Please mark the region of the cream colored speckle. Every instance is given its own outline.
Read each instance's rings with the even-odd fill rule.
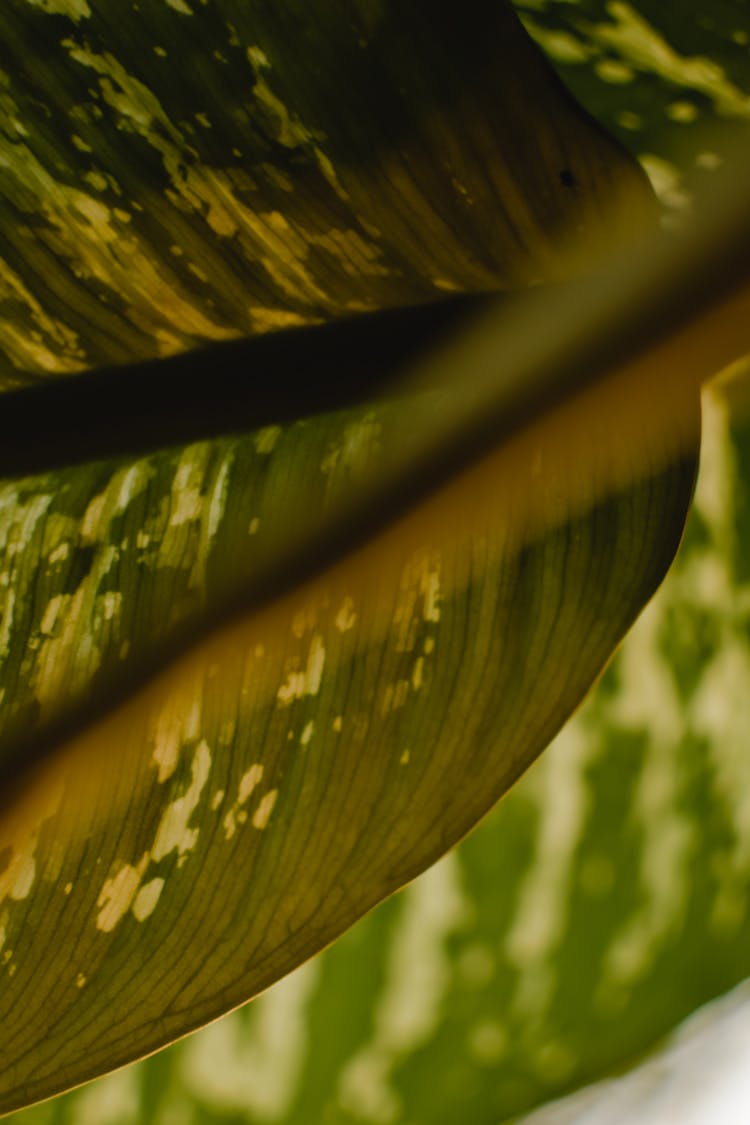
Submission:
[[[252,822],[253,826],[258,830],[262,830],[266,828],[268,824],[278,796],[278,789],[272,789],[265,794],[261,800],[253,815]]]
[[[312,720],[309,720],[305,726],[300,737],[300,745],[307,746],[311,740],[314,730],[314,724]]]
[[[420,689],[423,685],[424,681],[423,673],[424,673],[424,657],[419,657],[414,664],[412,672],[412,685],[415,691]]]
[[[410,760],[410,749],[405,749],[401,755],[399,760],[401,765],[407,765]]]
[[[165,883],[164,878],[154,878],[140,888],[132,905],[132,912],[138,922],[142,922],[151,915],[157,904]]]
[[[436,623],[440,620],[440,608],[439,604],[440,592],[439,572],[436,569],[428,572],[423,581],[423,590],[425,598],[424,619],[429,622]]]
[[[50,635],[53,631],[59,614],[61,609],[70,599],[70,595],[58,595],[50,599],[47,605],[40,624],[40,631],[45,634]]]
[[[192,766],[192,780],[187,792],[168,805],[164,812],[157,832],[152,851],[153,858],[157,862],[176,849],[180,855],[193,849],[198,839],[199,829],[189,827],[190,820],[197,806],[209,775],[211,766],[211,754],[206,741],[202,740],[196,748]]]
[[[111,932],[120,921],[130,907],[149,859],[147,852],[137,866],[123,863],[115,875],[107,879],[103,885],[97,900],[97,905],[100,909],[97,917],[96,926],[101,932]]]
[[[617,60],[609,59],[602,59],[596,63],[594,68],[597,75],[601,80],[611,84],[620,85],[630,83],[635,77],[635,73],[632,68]]]
[[[269,455],[274,449],[282,432],[281,427],[276,425],[263,428],[257,432],[254,438],[254,444],[257,453],[263,455]]]
[[[76,986],[80,989],[84,987],[87,982],[87,977],[82,973],[78,973],[76,980]]]
[[[231,464],[231,456],[225,457],[217,475],[209,497],[208,512],[206,526],[206,536],[209,541],[215,538],[223,516],[226,502],[227,486]]]
[[[109,591],[101,597],[103,615],[105,620],[111,620],[120,609],[122,601],[122,593],[115,591]]]
[[[589,57],[591,50],[589,46],[568,32],[563,30],[551,29],[533,19],[528,13],[524,12],[521,19],[527,29],[550,57],[563,64],[575,64],[585,62]]]
[[[698,109],[695,104],[685,101],[677,101],[670,104],[667,108],[667,115],[670,119],[678,122],[687,123],[695,121],[698,116]]]
[[[334,718],[332,724],[332,728],[336,733],[340,733],[343,727],[343,717],[340,715]]]
[[[158,779],[160,784],[169,779],[175,771],[183,744],[196,739],[199,734],[202,710],[202,686],[195,678],[181,685],[182,689],[169,698],[157,717],[153,739],[154,746],[151,759],[158,768]]]
[[[200,516],[202,507],[202,497],[200,491],[194,488],[188,488],[178,491],[173,501],[169,522],[170,527],[178,526],[186,522],[196,519]]]
[[[211,807],[213,811],[217,810],[221,804],[224,798],[225,794],[225,789],[218,789],[214,795],[211,802]]]
[[[251,766],[241,778],[238,789],[238,800],[240,804],[244,804],[248,799],[261,780],[263,775],[263,764],[256,763]]]
[[[336,617],[335,622],[336,628],[342,633],[349,631],[356,624],[357,616],[354,610],[354,603],[351,597],[346,597],[343,602]]]
[[[48,560],[50,564],[54,564],[60,561],[64,561],[70,553],[70,542],[66,540],[59,544],[49,555]]]
[[[258,46],[252,46],[247,48],[247,56],[252,65],[258,69],[270,67],[270,63],[264,51]]]
[[[304,672],[297,671],[289,673],[286,679],[277,692],[277,699],[284,706],[291,704],[295,699],[299,699],[306,695],[315,695],[319,691],[325,662],[325,650],[321,636],[316,634],[311,641],[306,668]]]
[[[25,855],[22,859],[18,866],[14,881],[10,889],[10,898],[16,901],[22,900],[28,897],[34,882],[36,875],[36,862],[32,855]]]
[[[72,882],[68,882],[65,886],[63,892],[66,897],[72,892],[73,886]]]
[[[96,538],[99,525],[104,509],[107,498],[106,490],[93,498],[89,503],[83,516],[81,523],[81,537],[84,542],[91,542]]]
[[[314,695],[319,691],[325,660],[325,650],[321,635],[315,635],[312,640],[308,657],[308,661],[305,678],[305,694]]]
[[[262,764],[255,762],[245,773],[240,780],[238,787],[238,794],[236,800],[227,812],[223,820],[225,839],[230,839],[235,835],[237,824],[244,824],[247,820],[247,815],[243,810],[244,805],[255,790],[262,779],[264,769]]]
[[[300,672],[289,673],[284,683],[279,688],[277,692],[277,700],[283,705],[289,705],[296,699],[302,698],[304,694],[305,680],[304,673]]]
[[[41,8],[47,13],[67,16],[75,22],[91,16],[91,11],[86,0],[27,0],[32,6]]]
[[[684,187],[681,172],[675,165],[655,154],[645,153],[639,156],[641,164],[646,172],[659,199],[668,209],[679,212],[687,209],[690,204],[690,197]]]

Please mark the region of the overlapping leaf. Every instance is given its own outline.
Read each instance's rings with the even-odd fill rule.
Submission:
[[[3,8],[0,45],[2,260],[4,382],[16,386],[33,377],[169,354],[204,343],[375,308],[418,303],[449,292],[517,286],[556,275],[566,238],[585,227],[595,243],[604,223],[626,238],[641,226],[644,196],[637,169],[626,162],[611,141],[580,115],[506,4],[474,0],[458,9],[416,2],[407,11],[389,0],[312,6],[299,3],[165,3],[149,0],[135,8],[103,0],[48,4],[11,0]]]
[[[507,451],[483,461],[356,553],[264,610],[215,628],[147,685],[71,737],[6,818],[2,870],[4,1108],[38,1098],[146,1052],[248,997],[320,947],[462,835],[546,743],[577,702],[664,571],[680,532],[693,474],[689,442],[676,466],[642,442],[620,456],[626,479],[590,485],[588,503],[570,502],[570,465],[532,438],[509,463]],[[615,237],[641,226],[639,179],[606,140],[578,117],[531,53],[523,82],[535,81],[534,146],[527,144],[517,63],[526,46],[505,7],[485,5],[424,30],[422,7],[397,21],[407,47],[395,43],[392,7],[361,4],[349,21],[332,4],[330,25],[289,5],[272,16],[249,5],[231,26],[223,6],[153,5],[113,33],[103,12],[74,1],[44,8],[19,2],[8,9],[6,197],[13,218],[7,267],[9,386],[33,371],[63,371],[177,350],[193,343],[368,307],[409,303],[446,289],[485,289],[557,275],[566,233],[587,217],[590,236],[602,230],[601,193],[636,200],[635,215],[607,211]],[[8,486],[6,758],[18,733],[50,722],[70,700],[147,651],[180,621],[210,619],[211,602],[289,544],[289,519],[312,518],[381,467],[423,406],[324,417],[118,467],[99,465]],[[23,49],[31,34],[47,43],[50,81],[43,101]],[[160,37],[193,65],[161,72],[138,45],[169,61]],[[292,14],[304,51],[281,58]],[[497,69],[491,52],[501,43],[516,65]],[[242,67],[250,67],[251,100],[241,100]],[[484,40],[469,32],[470,15],[483,18]]]

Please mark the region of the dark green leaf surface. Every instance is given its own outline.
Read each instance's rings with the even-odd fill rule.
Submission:
[[[419,303],[453,292],[515,287],[557,276],[572,235],[615,241],[643,228],[645,200],[638,171],[594,123],[583,116],[528,39],[509,4],[472,0],[460,7],[384,0],[309,5],[301,0],[241,3],[146,0],[135,7],[112,0],[61,0],[52,4],[7,0],[0,18],[0,344],[6,356],[2,377],[8,387],[46,375],[161,356],[209,342],[385,307]]]

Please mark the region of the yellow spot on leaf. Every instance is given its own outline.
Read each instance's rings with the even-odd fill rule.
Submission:
[[[346,597],[343,602],[336,617],[335,622],[336,628],[342,633],[349,631],[356,624],[357,616],[354,610],[354,603],[351,597]]]
[[[259,830],[264,830],[267,826],[278,796],[278,789],[273,789],[266,793],[260,802],[253,816],[252,821],[253,826]]]
[[[197,828],[190,828],[189,822],[197,806],[209,775],[211,766],[211,755],[207,743],[203,739],[197,746],[193,760],[191,784],[185,793],[167,806],[162,816],[152,850],[153,859],[157,862],[176,849],[180,856],[193,849],[197,841],[199,832]]]
[[[277,425],[273,425],[264,428],[258,431],[254,438],[254,444],[257,453],[263,455],[269,455],[274,449],[282,432],[281,427]]]
[[[306,668],[304,672],[298,671],[289,673],[286,680],[279,688],[277,692],[277,700],[285,706],[306,695],[315,695],[319,691],[325,660],[325,650],[321,636],[317,633],[311,641]]]
[[[151,915],[157,904],[166,880],[157,877],[142,886],[136,896],[132,906],[132,911],[137,921],[141,922]]]
[[[40,624],[40,632],[51,636],[60,610],[70,598],[70,595],[58,595],[50,599]]]
[[[226,814],[223,821],[226,840],[230,839],[235,835],[237,823],[243,824],[247,818],[242,808],[254,791],[262,779],[263,773],[263,765],[255,762],[245,773],[239,781],[237,798]]]
[[[66,15],[76,23],[83,18],[89,18],[92,13],[86,0],[26,0],[32,6],[40,8],[49,14]]]
[[[238,792],[238,800],[240,804],[244,804],[248,799],[261,780],[263,775],[263,765],[256,763],[244,774],[240,781]]]
[[[145,853],[138,865],[123,864],[115,876],[106,880],[97,899],[97,905],[100,909],[97,918],[96,927],[103,932],[111,932],[129,909],[136,893],[142,876],[148,863],[149,855]]]

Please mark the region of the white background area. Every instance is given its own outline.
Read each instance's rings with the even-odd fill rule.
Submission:
[[[520,1125],[750,1125],[750,981],[694,1014],[670,1038],[662,1049],[626,1075],[596,1084],[527,1116]]]

